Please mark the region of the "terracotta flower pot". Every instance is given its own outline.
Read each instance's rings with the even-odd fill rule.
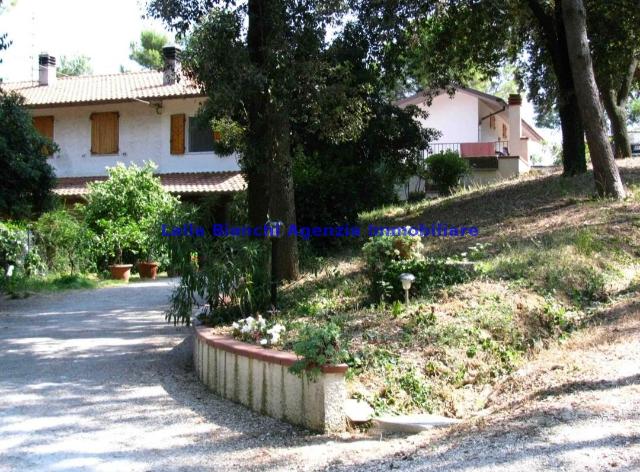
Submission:
[[[111,274],[111,278],[115,280],[123,280],[128,281],[130,276],[130,271],[133,265],[131,264],[114,264],[109,266]]]
[[[159,264],[156,262],[139,262],[138,267],[139,273],[141,278],[143,278],[155,280],[157,277],[158,268]]]

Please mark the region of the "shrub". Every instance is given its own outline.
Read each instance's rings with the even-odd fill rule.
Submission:
[[[24,108],[24,98],[14,93],[6,93],[0,90],[0,147],[0,216],[11,218],[27,218],[48,208],[52,201],[51,189],[55,186],[55,174],[46,157],[57,151],[57,146],[50,140],[40,135],[33,125],[33,119],[29,111]]]
[[[401,273],[410,273],[417,277],[411,288],[412,295],[425,294],[427,291],[464,281],[469,276],[460,267],[447,261],[433,258],[425,258],[422,253],[423,245],[419,236],[384,236],[372,237],[363,247],[367,277],[370,283],[370,294],[373,300],[401,300],[405,297],[400,278]]]
[[[218,237],[206,236],[194,238],[170,238],[169,242],[173,267],[181,276],[180,285],[173,291],[170,308],[167,312],[167,320],[179,323],[190,324],[196,297],[201,298],[206,306],[202,316],[205,322],[213,325],[238,319],[268,307],[269,296],[268,247],[266,241],[231,237]]]
[[[368,242],[364,244],[363,251],[367,275],[370,281],[370,292],[373,299],[376,300],[388,298],[390,286],[393,283],[387,274],[393,263],[404,262],[403,266],[406,265],[408,272],[410,266],[415,263],[424,259],[422,252],[423,246],[420,236],[387,235],[370,238]],[[397,263],[395,267],[400,267]]]
[[[457,152],[451,151],[443,151],[427,158],[427,162],[425,174],[426,178],[430,180],[437,186],[438,190],[441,195],[450,195],[452,191],[459,183],[461,178],[469,173],[470,170],[468,162],[460,157]]]
[[[25,226],[15,223],[4,223],[0,222],[0,264],[5,271],[9,265],[21,266],[28,251],[28,233]]]
[[[159,178],[153,176],[155,165],[147,163],[141,168],[134,164],[129,167],[119,164],[108,169],[109,177],[106,181],[89,184],[88,203],[82,208],[87,227],[97,235],[98,247],[109,261],[128,262],[135,262],[136,256],[146,259],[158,258],[166,251],[159,227],[178,207],[179,201],[163,189]]]
[[[35,222],[34,229],[37,245],[47,267],[50,272],[75,274],[77,272],[83,272],[91,270],[95,235],[85,227],[82,221],[67,210],[56,210],[44,214]]]
[[[306,372],[309,378],[313,379],[317,377],[321,371],[321,367],[325,365],[332,365],[337,364],[345,360],[346,356],[346,352],[341,348],[340,339],[340,329],[335,323],[329,323],[326,325],[317,327],[309,325],[304,326],[300,332],[298,340],[293,347],[295,353],[301,358],[292,365],[289,369],[292,373],[301,376]]]

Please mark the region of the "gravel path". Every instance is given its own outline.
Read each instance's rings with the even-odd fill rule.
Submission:
[[[494,405],[490,415],[447,435],[441,431],[404,438],[354,435],[331,437],[316,435],[256,414],[207,392],[192,373],[189,328],[166,325],[163,314],[172,281],[160,281],[93,290],[34,296],[25,300],[0,300],[0,471],[72,471],[349,470],[386,470],[393,468],[417,470],[618,470],[639,470],[640,462],[640,317],[637,313],[615,328],[616,335],[585,339],[568,354],[561,352],[563,362],[544,357],[502,385],[501,397],[511,402]]]

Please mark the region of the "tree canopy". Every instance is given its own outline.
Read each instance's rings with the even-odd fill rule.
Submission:
[[[57,76],[70,76],[91,75],[92,73],[91,59],[88,56],[82,55],[76,56],[61,56],[59,65],[56,70]]]
[[[57,147],[53,142],[39,134],[34,127],[30,113],[24,107],[24,100],[19,94],[0,92],[0,127],[3,131],[0,135],[0,217],[16,219],[28,218],[47,209],[52,202],[51,190],[55,184],[54,171],[47,161],[47,157],[56,151]]]
[[[133,42],[130,43],[130,54],[129,58],[145,68],[152,70],[162,70],[163,64],[162,48],[168,43],[168,38],[165,34],[150,30],[145,30],[140,33],[140,39],[139,43]]]

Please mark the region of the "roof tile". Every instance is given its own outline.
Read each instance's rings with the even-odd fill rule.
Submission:
[[[194,83],[183,77],[180,81],[172,85],[163,85],[163,72],[150,71],[103,75],[67,77],[58,78],[54,85],[42,86],[36,81],[30,81],[7,83],[1,84],[4,90],[17,92],[25,97],[27,106],[40,106],[72,104],[129,101],[135,99],[143,100],[203,96],[202,92]]]
[[[159,174],[163,188],[171,193],[177,194],[212,193],[224,193],[240,191],[246,189],[246,184],[241,172],[214,172],[180,173]],[[106,180],[107,176],[90,176],[88,177],[76,177],[58,178],[56,187],[53,192],[61,196],[82,196],[88,194],[87,184],[91,182],[97,182]]]

